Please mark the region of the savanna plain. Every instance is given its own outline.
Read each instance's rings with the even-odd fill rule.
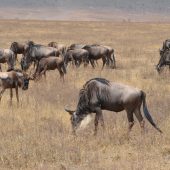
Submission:
[[[67,170],[85,170],[89,169],[104,170],[170,170],[170,71],[166,67],[160,75],[155,71],[155,66],[158,62],[159,58],[159,49],[165,39],[170,38],[170,23],[161,23],[95,22],[77,22],[31,21],[7,20],[0,20],[0,48],[8,48],[13,41],[23,42],[28,40],[47,45],[50,41],[54,41],[68,45],[75,43],[91,44],[96,43],[110,46],[114,48],[117,68],[113,69],[105,68],[101,71],[101,62],[96,69],[92,69],[90,65],[86,68],[82,66],[78,69],[68,66],[64,84],[61,82],[57,70],[47,72],[47,79],[43,78],[38,82],[31,81],[28,91],[19,90],[20,98],[20,102],[18,106],[14,95],[13,105],[9,107],[9,91],[4,92],[0,105],[0,169],[26,169],[51,170],[56,169]],[[127,117],[125,112],[116,113],[104,111],[104,119],[106,126],[105,132],[99,125],[98,135],[94,137],[93,134],[94,125],[93,121],[88,125],[86,129],[79,131],[76,137],[71,134],[70,115],[64,111],[64,106],[68,105],[71,109],[75,109],[78,99],[78,94],[84,83],[89,79],[96,77],[102,77],[111,81],[123,83],[143,89],[146,93],[146,98],[148,107],[153,118],[162,130],[164,134],[160,134],[146,121],[146,130],[145,134],[141,134],[141,130],[139,124],[135,118],[135,124],[129,137],[127,131],[128,124]],[[3,70],[6,70],[6,66],[3,66]],[[18,56],[19,61],[22,56]],[[18,69],[20,64],[17,64]]]

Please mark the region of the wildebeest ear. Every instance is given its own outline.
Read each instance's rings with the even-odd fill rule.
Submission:
[[[69,110],[65,108],[66,113],[67,112],[71,115],[76,111]]]

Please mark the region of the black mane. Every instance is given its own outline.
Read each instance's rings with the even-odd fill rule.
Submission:
[[[91,79],[84,84],[83,88],[85,88],[88,83],[93,80],[95,80],[105,85],[109,85],[108,86],[110,85],[110,81],[103,78],[95,78]]]
[[[94,86],[94,83],[90,84],[89,83],[94,80],[99,82],[105,85],[110,86],[110,82],[107,80],[103,78],[93,78],[86,82],[82,89],[80,90],[79,95],[79,101],[77,107],[78,114],[79,113],[81,114],[89,111],[89,100],[92,96],[94,94],[90,93],[94,90],[98,91],[96,90],[98,90],[96,86]]]
[[[79,114],[81,114],[89,110],[88,108],[88,104],[89,100],[88,99],[87,92],[84,88],[80,90],[79,95],[79,101],[77,106],[77,110]]]

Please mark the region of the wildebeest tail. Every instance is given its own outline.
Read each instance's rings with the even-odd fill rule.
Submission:
[[[144,114],[147,119],[155,129],[157,129],[161,134],[162,132],[160,129],[160,127],[159,129],[153,120],[148,110],[146,102],[146,94],[142,91],[141,90],[142,94],[143,108],[143,110]]]

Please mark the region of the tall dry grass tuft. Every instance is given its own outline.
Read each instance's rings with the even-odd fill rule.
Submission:
[[[31,82],[30,87],[28,91],[19,91],[21,100],[18,108],[15,97],[11,108],[9,105],[9,96],[7,90],[2,98],[0,116],[0,169],[81,169],[122,170],[156,170],[154,169],[168,170],[170,163],[170,118],[169,114],[170,106],[170,87],[169,70],[165,69],[159,76],[153,66],[159,61],[159,54],[158,50],[162,44],[163,40],[169,37],[170,24],[146,23],[122,23],[100,22],[56,22],[34,21],[21,21],[10,20],[6,21],[0,21],[0,29],[1,37],[0,46],[7,49],[12,41],[21,41],[32,40],[39,43],[46,44],[51,41],[55,41],[67,44],[76,43],[99,43],[112,46],[115,50],[117,65],[117,70],[107,69],[101,70],[101,65],[94,70],[90,66],[86,69],[82,67],[76,69],[69,66],[68,73],[65,78],[65,83],[60,82],[58,71],[53,71],[47,72],[47,80],[43,79],[38,82]],[[124,83],[141,88],[146,92],[148,107],[154,119],[163,131],[161,136],[146,120],[146,133],[141,135],[139,124],[135,118],[135,124],[129,138],[127,135],[127,120],[125,112],[115,113],[104,111],[104,118],[106,126],[105,132],[100,126],[98,135],[94,138],[93,134],[94,124],[94,114],[91,122],[86,129],[79,132],[77,137],[73,136],[71,132],[70,117],[64,110],[64,106],[68,105],[73,109],[76,107],[79,91],[87,80],[96,77],[103,77],[112,81]]]

